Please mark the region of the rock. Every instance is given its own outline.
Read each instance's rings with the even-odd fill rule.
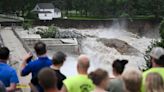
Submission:
[[[130,45],[126,42],[118,39],[112,39],[101,38],[97,39],[98,42],[102,42],[105,46],[109,47],[114,48],[119,52],[124,55],[139,55],[140,53],[140,51]]]
[[[65,31],[61,31],[57,32],[55,37],[58,38],[82,38],[85,37],[81,34],[76,32],[77,31],[72,31],[66,30]]]

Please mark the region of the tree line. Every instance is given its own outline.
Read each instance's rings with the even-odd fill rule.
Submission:
[[[22,16],[26,16],[31,13],[31,11],[35,6],[37,3],[42,2],[50,2],[54,4],[55,6],[56,7],[60,9],[64,12],[63,15],[65,16],[69,16],[70,12],[70,11],[74,11],[74,15],[83,16],[108,17],[114,17],[127,16],[131,16],[142,15],[147,16],[151,15],[157,18],[164,16],[164,0],[1,0],[0,3],[0,12],[3,13],[13,13],[17,12],[22,13]]]

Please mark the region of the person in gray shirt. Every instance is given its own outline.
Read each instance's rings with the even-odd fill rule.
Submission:
[[[124,92],[125,90],[124,83],[122,79],[121,78],[118,78],[114,79],[110,79],[110,81],[109,86],[107,90],[109,91],[107,92]]]

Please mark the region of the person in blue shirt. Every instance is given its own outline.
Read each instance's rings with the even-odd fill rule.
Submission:
[[[38,82],[38,78],[37,77],[39,72],[42,68],[49,67],[52,65],[52,61],[50,60],[46,54],[47,53],[46,44],[42,42],[37,42],[34,47],[34,49],[38,58],[35,60],[28,61],[30,60],[28,59],[32,57],[32,53],[29,53],[24,57],[23,62],[21,68],[22,66],[21,76],[25,76],[31,73],[32,73],[32,77],[31,81],[32,85],[36,87],[39,92],[43,92],[43,90],[39,84]]]
[[[17,78],[16,70],[12,68],[12,67],[7,64],[7,61],[9,57],[10,53],[9,49],[6,47],[0,47],[0,81],[2,81],[6,88],[6,91],[9,92],[14,91],[16,88],[16,84],[19,83],[18,76]]]

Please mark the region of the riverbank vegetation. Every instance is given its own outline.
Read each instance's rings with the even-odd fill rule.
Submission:
[[[164,18],[163,20],[160,24],[159,29],[160,33],[160,37],[161,39],[160,40],[156,40],[152,41],[150,46],[148,46],[148,48],[146,52],[145,58],[146,62],[146,70],[152,67],[150,60],[150,58],[149,54],[153,47],[163,47],[164,49]]]
[[[49,29],[39,29],[41,30],[35,33],[38,34],[43,38],[56,38],[57,31],[58,32],[59,32],[58,28],[53,25],[52,25],[47,28]]]
[[[102,19],[117,18],[125,16],[125,17],[140,18],[145,18],[149,17],[158,19],[164,15],[164,0],[1,0],[0,3],[0,12],[3,13],[13,13],[19,15],[17,16],[22,16],[26,18],[36,18],[35,14],[34,14],[31,12],[35,5],[40,2],[45,3],[53,3],[55,7],[60,8],[58,9],[62,10],[62,16],[65,17],[73,19]],[[138,16],[143,16],[141,17],[136,17]]]

